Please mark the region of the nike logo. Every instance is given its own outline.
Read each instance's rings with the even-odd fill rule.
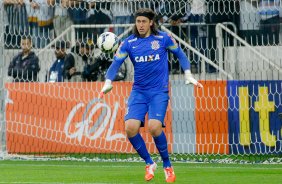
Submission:
[[[137,46],[132,46],[133,49],[139,47]]]
[[[156,114],[156,116],[163,116],[160,114]]]

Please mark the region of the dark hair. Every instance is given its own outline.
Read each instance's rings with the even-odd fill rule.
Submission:
[[[85,39],[84,39],[80,42],[82,43],[78,43],[79,47],[83,47],[87,49],[94,49],[94,43],[92,39],[87,38]]]
[[[51,47],[53,48],[60,49],[64,49],[68,48],[67,45],[66,41],[62,40],[59,40],[55,42]]]
[[[31,41],[31,36],[27,35],[23,35],[22,37],[21,35],[21,40],[26,40],[27,39]]]
[[[156,15],[154,11],[148,8],[140,8],[142,9],[138,9],[135,14],[135,21],[138,16],[142,16],[146,17],[151,20],[153,20],[153,25],[151,27],[151,32],[155,35],[159,34],[158,33],[158,28],[156,22]],[[133,29],[133,33],[138,36],[140,36],[140,35],[137,29],[136,24],[135,24]]]

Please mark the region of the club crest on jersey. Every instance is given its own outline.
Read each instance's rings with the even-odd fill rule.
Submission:
[[[151,42],[151,48],[154,50],[156,50],[160,48],[160,46],[159,41],[155,40]]]

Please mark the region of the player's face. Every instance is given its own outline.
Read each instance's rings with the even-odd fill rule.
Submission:
[[[136,27],[141,37],[146,37],[150,35],[151,33],[151,26],[153,25],[153,21],[148,18],[144,16],[140,16],[136,17],[136,22],[135,20]]]

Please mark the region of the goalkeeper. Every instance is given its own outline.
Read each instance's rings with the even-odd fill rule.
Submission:
[[[174,182],[176,178],[174,171],[169,158],[167,144],[167,140],[162,128],[165,127],[164,120],[169,99],[168,90],[169,73],[168,66],[168,50],[177,56],[182,68],[185,72],[185,84],[191,83],[199,87],[203,86],[194,79],[190,71],[190,63],[187,57],[182,50],[171,36],[164,32],[158,31],[156,25],[155,20],[156,14],[150,9],[139,9],[135,14],[135,26],[132,34],[122,42],[114,57],[114,60],[108,70],[106,76],[106,80],[99,97],[101,97],[112,89],[111,83],[114,79],[119,68],[124,61],[129,56],[134,66],[134,81],[131,94],[128,100],[127,114],[125,116],[125,130],[128,138],[131,143],[140,156],[146,162],[146,167],[145,180],[150,181],[154,176],[154,172],[157,165],[151,158],[147,150],[146,145],[139,132],[139,128],[144,126],[146,113],[148,113],[148,128],[163,161],[163,166],[165,174],[166,182]]]

